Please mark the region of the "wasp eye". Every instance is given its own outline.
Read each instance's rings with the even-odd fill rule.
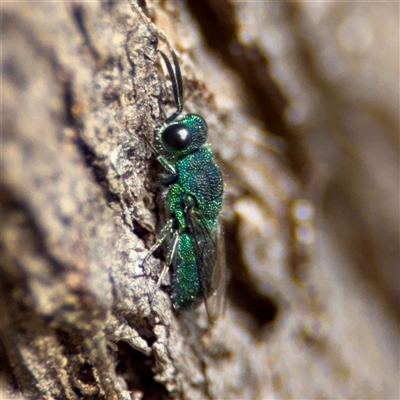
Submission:
[[[179,124],[174,124],[167,127],[162,133],[162,140],[165,145],[171,149],[178,150],[182,150],[186,148],[191,144],[192,140],[192,135],[188,128],[185,124],[177,123]]]

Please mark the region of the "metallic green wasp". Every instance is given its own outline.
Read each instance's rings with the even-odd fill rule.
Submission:
[[[170,116],[155,127],[153,149],[165,170],[161,177],[161,183],[167,187],[164,198],[165,206],[168,212],[168,219],[156,242],[144,259],[143,264],[169,235],[171,239],[166,256],[166,264],[157,283],[157,291],[169,267],[173,267],[172,282],[172,302],[175,309],[180,311],[195,306],[204,298],[210,321],[214,321],[223,313],[226,281],[225,274],[225,254],[219,222],[223,196],[223,179],[221,171],[215,160],[211,149],[205,144],[207,137],[207,124],[201,116],[194,114],[180,115],[183,108],[182,76],[176,54],[171,50],[174,69],[165,54],[160,51],[170,76],[177,110]]]

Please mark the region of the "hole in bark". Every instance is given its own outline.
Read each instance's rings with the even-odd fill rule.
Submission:
[[[133,220],[133,233],[140,238],[146,242],[148,242],[150,238],[150,237],[154,236],[154,233],[148,231],[148,228],[144,226],[140,225],[139,221]]]
[[[130,347],[129,345],[124,342],[118,342],[118,356],[119,362],[116,371],[118,375],[123,377],[129,389],[134,393],[141,394],[143,400],[155,400],[168,398],[168,392],[163,386],[155,381],[152,369],[154,365],[154,359],[146,356]]]
[[[236,235],[237,229],[236,224],[225,225],[225,236],[227,251],[227,264],[230,268],[231,277],[228,288],[228,294],[231,302],[243,310],[248,314],[253,317],[259,329],[264,328],[266,324],[276,323],[279,313],[279,307],[276,301],[265,293],[261,293],[253,283],[247,271],[247,266],[243,263],[242,255],[240,250],[242,246],[239,242]]]
[[[91,364],[87,362],[82,363],[84,364],[80,364],[77,370],[77,377],[81,382],[85,384],[90,385],[94,384],[95,380],[93,373],[93,369]]]
[[[259,293],[249,284],[245,283],[240,279],[239,279],[233,275],[229,285],[228,291],[231,301],[238,307],[244,310],[255,318],[258,328],[261,329],[267,324],[274,323],[278,315],[278,307],[275,301],[268,296]]]

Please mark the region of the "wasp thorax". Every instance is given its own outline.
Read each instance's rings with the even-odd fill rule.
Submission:
[[[167,126],[164,130],[161,135],[163,143],[169,148],[175,150],[182,150],[187,148],[191,144],[192,140],[192,135],[189,129],[185,124],[181,123],[178,123]]]

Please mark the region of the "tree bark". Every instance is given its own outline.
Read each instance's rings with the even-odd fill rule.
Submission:
[[[135,399],[398,398],[399,355],[398,342],[399,279],[398,274],[398,91],[392,90],[398,76],[398,59],[391,56],[398,48],[398,15],[389,3],[368,5],[298,3],[172,2],[111,2],[2,3],[2,122],[0,332],[3,397],[34,399]],[[192,311],[174,313],[168,293],[168,277],[152,298],[163,264],[163,252],[155,253],[144,266],[142,262],[166,217],[158,176],[162,170],[151,150],[154,126],[169,115],[174,106],[169,79],[162,69],[157,50],[167,51],[171,44],[178,52],[182,68],[186,111],[201,114],[209,124],[209,140],[225,172],[224,226],[229,278],[226,316],[211,327],[203,305]]]

